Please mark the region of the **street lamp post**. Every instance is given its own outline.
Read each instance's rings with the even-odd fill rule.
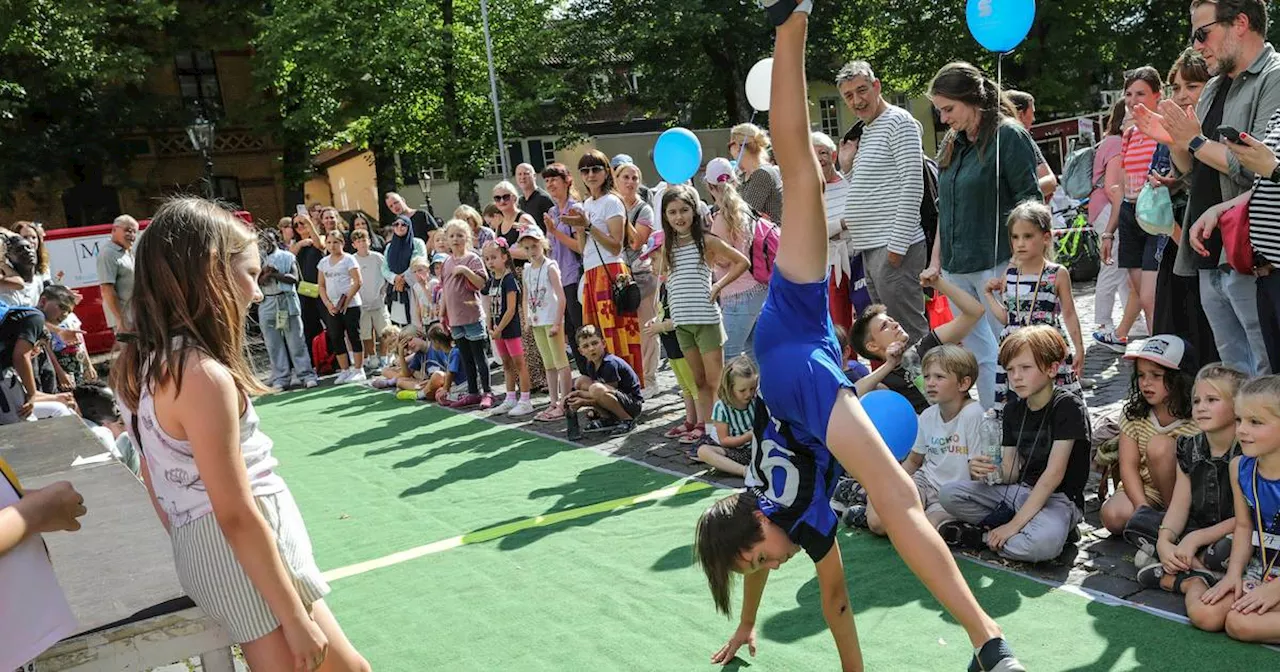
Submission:
[[[423,194],[425,202],[425,207],[429,216],[433,219],[435,218],[430,196],[432,179],[429,171],[424,169],[420,171],[418,178],[418,183]]]
[[[211,200],[215,198],[213,175],[213,162],[212,155],[215,126],[214,122],[207,120],[202,113],[187,129],[188,136],[195,150],[200,153],[204,161],[205,185],[205,197]]]

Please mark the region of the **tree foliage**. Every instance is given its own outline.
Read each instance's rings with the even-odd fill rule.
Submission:
[[[155,43],[139,37],[156,34],[176,15],[176,3],[171,0],[139,0],[127,2],[106,2],[99,0],[5,0],[0,6],[0,203],[12,204],[15,192],[42,180],[46,190],[52,190],[65,181],[101,180],[103,175],[126,164],[133,154],[126,136],[138,126],[156,123],[159,113],[141,86],[157,52]]]

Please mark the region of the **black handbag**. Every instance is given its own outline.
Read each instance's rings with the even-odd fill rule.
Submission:
[[[642,296],[640,288],[630,273],[623,273],[616,276],[609,273],[608,264],[604,264],[605,271],[609,278],[612,297],[616,313],[623,315],[637,315]],[[604,256],[597,241],[593,237],[592,242],[596,246],[599,255],[603,261]]]

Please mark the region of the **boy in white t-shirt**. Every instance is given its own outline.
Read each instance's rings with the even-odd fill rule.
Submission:
[[[980,445],[980,429],[983,418],[983,407],[970,397],[970,389],[978,376],[978,364],[973,354],[957,345],[945,344],[932,348],[923,356],[921,368],[926,387],[925,393],[931,406],[920,414],[916,442],[903,465],[915,482],[927,517],[935,528],[954,518],[943,509],[938,499],[941,486],[952,481],[969,480],[969,458]],[[883,536],[885,532],[880,519],[871,505],[850,507],[845,516],[846,522],[854,526],[865,527],[875,534]]]
[[[41,534],[63,530],[74,531],[80,528],[79,518],[86,513],[83,497],[67,482],[61,481],[39,489],[24,492],[16,476],[0,458],[0,598],[0,670],[28,669],[27,665],[47,649],[76,630],[77,622],[57,581]]]
[[[361,272],[362,283],[359,292],[361,300],[360,335],[365,353],[370,354],[364,367],[374,370],[382,368],[382,361],[389,358],[391,343],[380,337],[390,324],[390,316],[385,297],[388,284],[381,272],[384,262],[384,255],[370,249],[370,239],[367,231],[357,230],[351,233],[351,241],[356,250],[355,257]],[[378,346],[375,350],[375,335],[379,340]]]

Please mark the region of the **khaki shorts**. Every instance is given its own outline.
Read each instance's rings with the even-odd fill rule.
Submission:
[[[912,479],[916,486],[926,514],[945,513],[945,511],[940,503],[940,491],[925,475],[923,469],[919,469],[912,475]]]
[[[680,325],[676,327],[675,332],[680,348],[687,354],[689,350],[696,349],[700,354],[721,349],[727,338],[721,322],[713,324],[696,324]]]
[[[381,336],[382,332],[390,325],[390,315],[384,303],[376,306],[362,306],[361,309],[359,330],[361,339],[367,341]]]

